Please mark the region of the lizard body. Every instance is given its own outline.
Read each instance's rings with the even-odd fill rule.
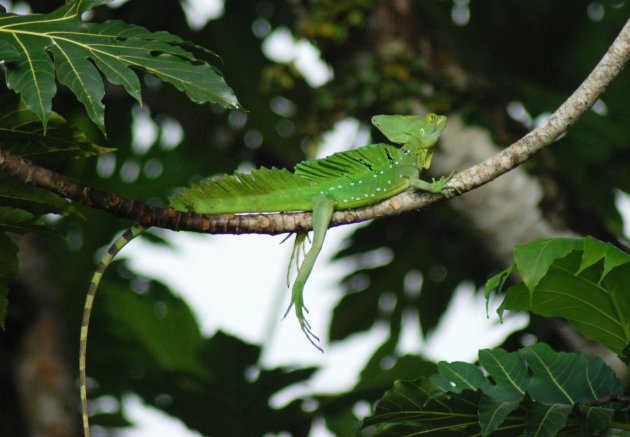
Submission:
[[[285,169],[263,168],[252,170],[250,174],[225,175],[222,179],[209,180],[185,189],[170,199],[171,207],[177,210],[208,214],[264,212],[313,211],[313,241],[300,266],[292,290],[291,302],[285,315],[294,307],[301,328],[310,342],[321,350],[305,316],[303,289],[320,251],[334,210],[353,208],[370,205],[393,196],[409,188],[437,193],[449,188],[444,179],[430,183],[420,180],[420,172],[430,166],[435,144],[447,121],[445,116],[430,114],[424,117],[415,116],[381,115],[373,117],[372,122],[390,141],[403,145],[399,148],[386,144],[373,144],[354,150],[337,153],[322,159],[304,161],[296,165],[293,173]],[[104,272],[115,256],[126,244],[147,228],[137,223],[115,241],[98,265],[90,284],[84,308],[80,344],[80,376],[84,434],[89,437],[86,384],[86,353],[89,319],[97,289]],[[304,242],[306,233],[297,233],[294,254]]]

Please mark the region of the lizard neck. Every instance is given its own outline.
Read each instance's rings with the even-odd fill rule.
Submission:
[[[411,165],[419,169],[428,169],[430,165],[434,150],[433,145],[426,147],[419,145],[404,144],[401,148],[400,151],[399,161],[407,165]]]

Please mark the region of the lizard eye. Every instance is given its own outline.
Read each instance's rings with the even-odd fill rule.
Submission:
[[[428,116],[428,120],[431,122],[434,122],[436,120],[436,116],[433,114],[432,114]]]

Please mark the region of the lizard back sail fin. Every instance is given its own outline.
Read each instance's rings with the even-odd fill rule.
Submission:
[[[374,144],[357,149],[337,153],[322,159],[303,161],[295,166],[294,173],[285,169],[267,168],[253,169],[250,174],[237,173],[214,179],[208,179],[176,193],[169,201],[174,209],[212,214],[224,213],[251,212],[312,211],[314,198],[325,192],[330,195],[332,202],[341,206],[354,207],[374,203],[374,196],[362,198],[358,201],[344,205],[344,188],[350,192],[358,191],[356,187],[351,189],[347,184],[351,181],[365,179],[372,176],[381,176],[395,167],[400,151],[394,146],[383,144]],[[328,191],[330,187],[337,188],[336,192]],[[409,185],[399,186],[399,192]],[[371,184],[379,182],[370,180]],[[388,197],[381,194],[380,198]]]
[[[295,174],[316,182],[321,182],[333,180],[340,178],[354,178],[364,172],[372,172],[379,168],[388,166],[394,163],[400,151],[396,147],[384,144],[373,144],[361,148],[337,153],[322,159],[303,161],[295,166]]]
[[[222,178],[208,179],[184,189],[173,196],[169,199],[172,207],[179,210],[212,214],[242,212],[263,212],[286,211],[287,199],[281,193],[292,193],[307,189],[310,185],[309,181],[285,169],[262,167],[258,169],[253,169],[249,174],[237,173],[233,175],[226,175]]]

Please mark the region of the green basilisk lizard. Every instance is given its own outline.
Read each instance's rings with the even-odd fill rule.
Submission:
[[[421,171],[430,167],[436,143],[447,122],[446,116],[431,114],[424,116],[376,115],[371,122],[392,142],[403,146],[399,148],[386,144],[374,144],[332,155],[323,159],[304,161],[296,165],[293,172],[284,169],[264,168],[252,170],[250,174],[225,175],[222,179],[208,180],[186,189],[170,199],[170,206],[177,210],[209,214],[263,212],[312,211],[313,242],[310,249],[305,255],[292,288],[291,301],[285,315],[294,307],[296,316],[305,335],[314,346],[321,350],[317,344],[318,338],[312,333],[310,324],[306,321],[303,290],[323,243],[334,210],[354,208],[373,204],[393,196],[409,188],[447,195],[444,190],[452,188],[445,183],[453,174],[430,183],[419,179]],[[89,435],[85,368],[88,325],[95,294],[104,272],[116,254],[131,240],[147,228],[138,224],[133,226],[115,241],[98,265],[91,282],[86,299],[81,330],[80,361],[81,395],[85,435]],[[298,256],[307,233],[297,233],[292,258]]]

